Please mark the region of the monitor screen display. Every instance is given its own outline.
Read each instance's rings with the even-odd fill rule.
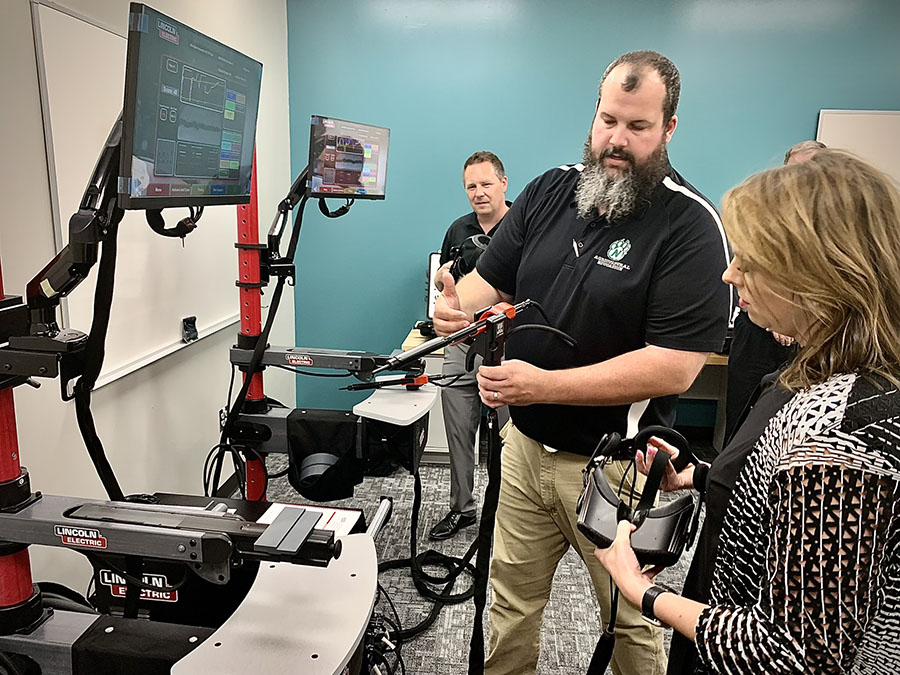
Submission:
[[[148,209],[192,205],[237,204],[249,202],[252,166],[262,69],[260,63],[145,5],[132,2],[129,20],[120,176],[119,203],[123,208]]]
[[[390,129],[314,115],[311,117],[309,171],[308,187],[310,196],[341,196],[357,198],[385,199],[385,183]]]

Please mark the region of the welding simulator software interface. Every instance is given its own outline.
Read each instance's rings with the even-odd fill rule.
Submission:
[[[308,184],[311,196],[344,196],[356,198],[383,199],[385,195],[385,181],[390,130],[386,128],[313,115],[311,119],[310,140],[310,177]]]
[[[154,204],[165,202],[176,205],[180,198],[193,203],[235,203],[249,196],[262,67],[258,62],[145,6],[140,6],[141,12],[133,13],[129,40],[138,43],[136,49],[129,43],[129,62],[126,77],[124,152],[130,155],[130,173],[122,171],[130,180],[128,193],[132,200],[152,199]]]

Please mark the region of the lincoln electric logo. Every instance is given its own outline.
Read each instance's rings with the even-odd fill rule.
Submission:
[[[618,271],[630,270],[630,266],[620,262],[631,249],[631,242],[627,239],[621,239],[612,243],[609,247],[605,258],[600,255],[594,257],[597,264]]]
[[[103,537],[100,531],[95,529],[64,526],[56,525],[54,528],[55,535],[59,537],[64,545],[75,546],[87,548],[102,549],[107,549],[107,539]]]
[[[303,354],[287,354],[286,359],[289,364],[293,366],[313,366],[313,360],[310,356]]]
[[[147,585],[155,588],[140,588],[140,599],[145,601],[166,602],[178,602],[177,590],[165,590],[169,585],[166,576],[159,574],[148,574],[143,575],[142,581]],[[100,569],[99,573],[100,583],[110,588],[111,596],[125,599],[127,590],[126,581],[123,577],[107,569]]]
[[[179,44],[179,38],[177,28],[173,25],[159,18],[157,22],[159,37],[175,44]]]

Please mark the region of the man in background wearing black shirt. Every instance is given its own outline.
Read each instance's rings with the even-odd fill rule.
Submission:
[[[465,360],[468,349],[467,345],[452,345],[444,349],[443,376],[460,376],[442,390],[441,400],[444,423],[447,438],[451,471],[450,510],[430,531],[431,540],[442,540],[452,537],[462,528],[476,523],[476,506],[474,498],[475,433],[479,423],[482,407],[474,372],[465,371]],[[510,206],[505,197],[508,181],[502,162],[495,154],[487,151],[479,151],[468,157],[463,168],[463,184],[473,211],[454,221],[447,230],[441,249],[441,267],[435,276],[434,283],[440,291],[443,287],[443,273],[449,270],[456,253],[468,238],[481,236],[491,237]],[[470,243],[463,249],[480,250]],[[481,364],[480,356],[476,361],[475,371]],[[508,417],[507,413],[500,417],[504,423]],[[463,271],[469,271],[464,263]]]

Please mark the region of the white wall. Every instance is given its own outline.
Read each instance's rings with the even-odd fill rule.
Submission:
[[[200,494],[202,461],[218,437],[217,412],[225,400],[230,372],[228,350],[239,327],[235,325],[95,391],[92,406],[99,435],[125,493],[164,491]],[[23,295],[26,282],[54,256],[49,189],[30,6],[29,0],[4,0],[0,9],[0,43],[2,47],[0,143],[5,158],[0,163],[0,195],[4,207],[0,219],[0,258],[5,293]],[[257,141],[261,242],[278,202],[290,187],[286,13],[285,0],[215,0],[154,0],[153,7],[263,62],[263,77]],[[73,404],[60,401],[58,380],[46,380],[38,392],[28,386],[15,389],[15,398],[21,460],[31,473],[32,489],[47,493],[102,498],[106,497],[88,458],[76,425]],[[89,566],[79,555],[59,549],[31,547],[34,580],[54,579],[84,591],[89,579]],[[95,23],[126,34],[128,0],[55,0],[55,4],[69,9]],[[293,297],[286,291],[272,335],[273,344],[294,344]],[[295,402],[294,376],[272,369],[266,372],[266,393],[291,406]],[[85,96],[91,96],[91,73],[84,73]],[[74,209],[62,206],[64,223]],[[78,48],[70,44],[50,47],[64,50]],[[168,262],[159,260],[161,271]]]

